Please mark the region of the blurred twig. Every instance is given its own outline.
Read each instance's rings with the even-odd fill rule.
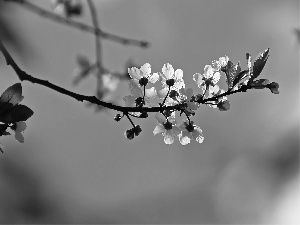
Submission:
[[[83,31],[89,32],[102,37],[104,39],[110,40],[116,42],[126,45],[133,45],[145,48],[149,47],[149,42],[145,41],[141,41],[133,39],[121,37],[120,36],[105,32],[98,28],[93,27],[80,22],[75,21],[61,16],[46,10],[28,1],[24,0],[6,0],[4,1],[17,3],[19,4],[31,11],[41,16],[57,22],[60,23],[79,29]]]
[[[101,36],[98,36],[95,31],[95,44],[96,60],[96,68],[97,90],[97,97],[101,99],[102,98],[104,94],[102,90],[103,83],[102,80],[103,71],[102,60],[102,55]],[[100,29],[98,21],[97,13],[95,9],[95,6],[92,0],[87,0],[88,5],[89,7],[93,25],[94,27],[94,31],[98,30]]]

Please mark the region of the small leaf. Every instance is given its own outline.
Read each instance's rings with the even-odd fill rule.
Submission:
[[[226,81],[228,85],[228,89],[230,89],[232,85],[233,79],[232,75],[234,70],[234,64],[230,61],[229,60],[225,71],[226,77],[227,78]]]
[[[21,83],[16,83],[5,90],[2,94],[0,98],[1,103],[2,102],[5,102],[10,103],[14,105],[18,104],[23,98],[22,95],[22,88]]]
[[[263,52],[259,54],[253,64],[253,73],[251,81],[252,79],[252,81],[259,76],[263,69],[269,56],[269,48],[267,49]]]
[[[0,113],[1,113],[12,108],[12,107],[16,105],[23,99],[22,92],[22,87],[20,83],[16,83],[5,90],[2,94],[0,98]]]
[[[24,105],[17,105],[13,107],[4,117],[0,118],[1,122],[8,123],[12,123],[21,121],[25,121],[30,117],[32,116],[34,112],[28,107]]]
[[[237,76],[239,75],[241,71],[241,68],[238,62],[237,65],[235,65],[230,61],[228,61],[227,67],[225,72],[227,80],[228,88],[229,89],[233,88],[235,86],[234,81],[235,81]]]
[[[233,82],[232,88],[233,87],[237,84],[244,78],[245,78],[245,76],[248,72],[248,70],[242,70],[244,71],[240,71],[235,78]]]

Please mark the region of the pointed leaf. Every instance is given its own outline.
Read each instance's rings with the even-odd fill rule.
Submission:
[[[0,121],[4,123],[12,123],[22,121],[26,121],[28,118],[32,116],[34,112],[28,107],[24,105],[16,105],[7,113],[0,116]]]
[[[0,98],[0,113],[9,110],[14,106],[18,104],[23,98],[22,93],[22,87],[20,83],[16,83],[5,90],[2,94]]]
[[[233,81],[233,77],[232,76],[234,69],[234,64],[230,61],[228,61],[228,62],[225,73],[226,75],[226,79],[227,77],[226,81],[228,85],[228,89],[230,89],[232,85]]]
[[[2,102],[6,102],[10,103],[14,105],[18,104],[22,99],[22,88],[21,83],[16,83],[5,90],[2,94],[0,98],[1,103]]]
[[[248,70],[242,70],[244,71],[240,71],[235,78],[233,82],[232,88],[233,87],[241,81],[245,76],[248,72]]]
[[[241,72],[241,68],[238,62],[237,65],[235,65],[230,61],[228,61],[227,67],[225,72],[227,80],[228,88],[229,89],[233,88],[235,85],[233,84],[236,79],[236,78],[239,74]]]
[[[269,56],[269,48],[267,49],[263,52],[259,54],[253,64],[253,73],[252,78],[253,76],[252,80],[253,80],[259,76],[263,69]]]

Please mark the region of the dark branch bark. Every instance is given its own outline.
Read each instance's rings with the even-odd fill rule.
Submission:
[[[10,65],[13,69],[21,81],[27,81],[41,85],[47,87],[60,93],[71,97],[77,100],[82,102],[85,101],[111,109],[125,113],[132,112],[159,112],[163,110],[180,109],[180,105],[169,106],[163,107],[138,107],[140,108],[134,107],[126,107],[115,105],[111,103],[105,102],[98,99],[94,96],[87,96],[72,92],[54,84],[50,83],[49,81],[36,78],[33,76],[28,74],[19,67],[9,53],[3,44],[1,40],[0,41],[0,50],[5,58],[7,65]]]

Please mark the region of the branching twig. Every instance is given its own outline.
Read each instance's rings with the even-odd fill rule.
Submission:
[[[164,106],[160,105],[159,107],[124,107],[112,104],[113,103],[105,102],[100,100],[94,96],[87,96],[72,92],[54,84],[50,83],[49,81],[36,78],[33,76],[28,74],[19,67],[6,49],[1,40],[0,41],[0,50],[5,58],[7,65],[11,66],[21,81],[26,80],[33,83],[36,83],[54,90],[60,93],[71,97],[79,101],[85,101],[111,109],[125,113],[132,112],[162,112],[165,110],[176,110],[180,111],[182,108],[182,104],[179,104],[171,106]],[[249,86],[243,85],[240,89],[233,91],[227,91],[220,95],[205,99],[198,100],[198,103],[205,104],[206,102],[215,101],[224,96],[230,95],[234,93],[247,91],[249,89],[253,89]]]
[[[105,32],[100,29],[96,29],[93,27],[80,22],[74,21],[70,19],[60,16],[44,9],[32,3],[25,0],[4,0],[7,1],[18,3],[26,8],[31,11],[41,16],[60,23],[79,29],[83,31],[89,32],[102,37],[104,39],[110,40],[113,41],[126,45],[133,45],[141,47],[149,47],[149,42],[145,41],[141,41],[133,39],[121,37],[120,36]]]
[[[178,105],[162,107],[124,107],[112,104],[112,103],[105,102],[98,99],[94,96],[87,96],[72,92],[54,84],[50,83],[49,81],[36,78],[33,76],[28,74],[19,67],[6,49],[1,40],[0,41],[0,50],[5,58],[7,65],[10,65],[16,73],[20,80],[22,81],[26,80],[33,83],[36,83],[43,86],[47,87],[60,93],[71,97],[79,101],[85,101],[111,109],[125,113],[132,112],[159,112],[163,110],[175,110],[180,108],[181,107],[178,103]]]

